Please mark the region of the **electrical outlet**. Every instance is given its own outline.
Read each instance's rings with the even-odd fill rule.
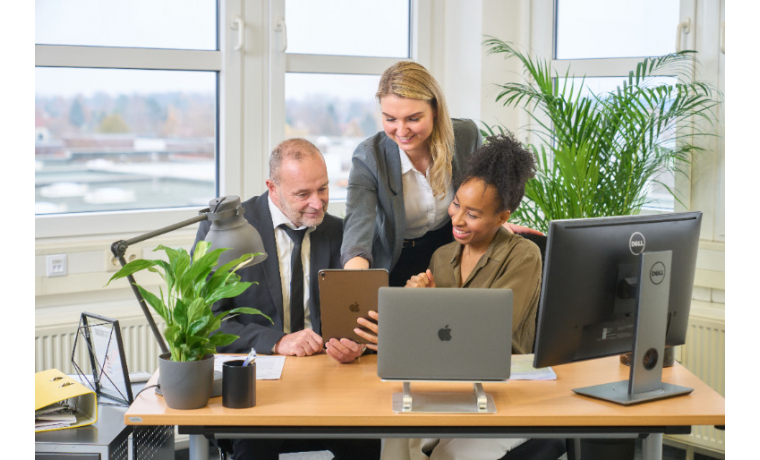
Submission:
[[[110,250],[105,251],[105,266],[107,272],[114,272],[118,271],[121,267],[119,260],[114,256]],[[124,257],[127,263],[128,263],[141,257],[141,248],[135,248],[131,247],[127,249]]]
[[[54,255],[46,255],[46,277],[56,277],[63,276],[67,275],[67,254],[58,254]]]

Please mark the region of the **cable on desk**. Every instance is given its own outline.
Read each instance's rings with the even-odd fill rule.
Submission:
[[[160,384],[157,384],[153,385],[147,386],[142,389],[134,396],[133,400],[136,400],[139,395],[144,391],[151,388],[160,388]]]

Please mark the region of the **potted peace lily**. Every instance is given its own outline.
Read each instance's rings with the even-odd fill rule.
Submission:
[[[256,308],[244,307],[214,314],[212,310],[213,304],[221,299],[236,297],[254,283],[241,281],[236,271],[249,263],[257,254],[247,254],[220,267],[216,267],[220,254],[228,249],[221,248],[209,251],[210,242],[199,241],[192,256],[185,249],[175,249],[160,245],[154,251],[165,251],[168,260],[154,260],[138,259],[128,263],[112,276],[108,283],[146,269],[159,274],[166,284],[165,289],[160,288],[158,296],[135,283],[143,298],[165,321],[164,335],[170,351],[159,357],[159,372],[162,392],[169,407],[177,409],[191,409],[203,407],[207,404],[212,390],[214,361],[213,356],[217,347],[232,344],[239,336],[219,332],[212,335],[220,326],[223,320],[240,313],[260,314],[272,320]]]

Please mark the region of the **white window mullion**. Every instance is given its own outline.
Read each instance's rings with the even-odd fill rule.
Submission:
[[[219,195],[242,195],[242,189],[241,182],[243,133],[242,114],[243,106],[242,93],[242,57],[246,50],[246,45],[250,46],[246,32],[247,28],[243,19],[240,0],[227,0],[222,3],[222,8],[219,15],[219,48],[223,57],[223,64],[220,70],[218,81],[219,118],[218,123],[218,165]],[[242,44],[238,43],[241,24],[244,32]],[[234,49],[239,46],[239,50]]]
[[[182,70],[217,71],[221,69],[222,54],[218,51],[179,50],[133,48],[91,47],[51,45],[35,45],[35,66],[56,67],[109,68],[134,69]]]
[[[570,70],[570,77],[574,76],[578,78],[584,77],[604,77],[627,76],[630,71],[635,69],[638,63],[645,59],[642,57],[637,58],[592,59],[560,60],[552,60],[552,67],[562,78]]]
[[[315,73],[360,74],[380,74],[389,67],[400,60],[396,58],[363,57],[347,56],[315,55],[297,54],[286,54],[286,72]]]
[[[431,0],[412,0],[411,5],[410,24],[410,55],[414,60],[427,68],[431,62],[431,34],[432,26],[431,22],[432,12],[432,7]]]
[[[267,49],[269,69],[268,76],[268,97],[267,101],[268,109],[268,143],[266,147],[267,154],[280,142],[284,140],[285,126],[285,79],[287,56],[285,47],[287,35],[287,19],[285,15],[285,0],[270,0],[269,4],[268,27],[268,45]],[[277,23],[285,24],[284,29],[275,27]]]
[[[243,66],[240,82],[242,93],[240,98],[243,104],[240,135],[243,141],[239,165],[241,178],[240,191],[241,198],[246,199],[262,193],[265,189],[265,181],[269,154],[268,141],[269,143],[268,88],[267,62],[269,58],[270,28],[267,18],[270,7],[266,1],[244,0],[243,5],[243,12],[247,33],[245,46],[242,53],[243,59]]]

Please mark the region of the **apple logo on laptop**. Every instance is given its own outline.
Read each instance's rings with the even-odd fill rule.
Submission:
[[[358,303],[359,302],[354,302],[349,306],[349,310],[354,313],[356,313],[360,311],[360,307]]]
[[[450,341],[452,337],[451,336],[451,330],[448,326],[448,324],[443,328],[439,329],[438,334],[440,340],[443,341]]]

